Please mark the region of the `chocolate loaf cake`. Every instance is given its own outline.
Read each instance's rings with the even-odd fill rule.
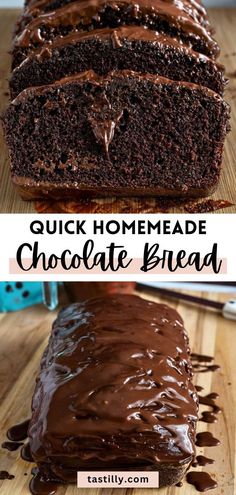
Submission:
[[[41,362],[41,367],[32,401],[32,416],[29,428],[30,450],[42,476],[49,480],[75,482],[78,470],[159,470],[160,486],[176,484],[182,478],[194,456],[195,431],[198,407],[197,395],[191,381],[192,371],[189,355],[188,338],[181,318],[175,310],[131,295],[115,295],[74,304],[61,311],[53,326],[51,336]]]
[[[228,128],[229,108],[222,98],[225,86],[224,69],[216,60],[220,51],[204,8],[198,0],[136,0],[51,0],[32,0],[27,2],[23,13],[17,24],[12,49],[12,73],[10,81],[11,103],[3,117],[6,138],[10,152],[12,178],[23,199],[38,199],[46,197],[75,199],[82,196],[141,195],[194,197],[205,196],[215,191],[220,175],[224,140]]]
[[[113,72],[106,76],[98,76],[92,71],[71,76],[51,85],[26,89],[9,106],[4,119],[7,138],[11,153],[13,180],[24,198],[50,196],[55,198],[88,195],[129,195],[131,190],[135,195],[154,195],[191,196],[209,193],[217,183],[220,172],[223,143],[226,132],[228,112],[227,106],[220,96],[208,89],[189,83],[177,82],[150,74],[143,75],[129,71]]]
[[[214,57],[219,54],[219,48],[212,36],[212,32],[206,19],[199,14],[199,10],[188,0],[177,3],[173,0],[136,0],[134,4],[131,0],[77,0],[55,10],[45,13],[38,11],[36,16],[26,26],[22,25],[19,29],[19,33],[15,38],[13,46],[13,67],[32,49],[41,45],[46,41],[52,41],[57,36],[63,36],[75,31],[84,31],[107,27],[117,28],[122,25],[143,25],[151,29],[179,39],[183,42],[192,46],[195,51]],[[22,20],[24,22],[24,13]]]

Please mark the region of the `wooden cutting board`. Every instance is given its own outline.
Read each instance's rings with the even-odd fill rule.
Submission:
[[[227,75],[230,79],[230,83],[226,91],[226,99],[231,104],[232,110],[231,124],[232,128],[232,133],[228,135],[225,148],[223,172],[218,190],[212,197],[215,200],[223,200],[235,204],[229,208],[225,208],[220,212],[232,213],[236,213],[236,47],[236,9],[210,9],[209,13],[217,32],[216,36],[222,49],[221,58],[221,62],[226,65]],[[108,212],[120,213],[134,212],[138,213],[143,212],[174,212],[172,213],[184,212],[184,207],[169,205],[163,209],[163,205],[153,201],[145,201],[144,203],[137,199],[133,199],[122,201],[118,201],[114,198],[112,202],[107,199],[87,205],[69,202],[60,204],[40,204],[37,210],[45,212],[74,212],[86,213],[93,212],[99,213]],[[0,134],[0,212],[9,213],[24,213],[35,212],[34,203],[28,202],[23,202],[19,197],[11,184],[9,174],[9,164],[7,152],[1,129]],[[0,9],[0,111],[4,108],[7,103],[8,99],[7,93],[8,89],[7,78],[9,74],[10,57],[7,53],[10,47],[11,33],[19,11],[12,9]]]
[[[162,298],[161,300],[177,308],[184,319],[189,334],[192,351],[215,356],[215,362],[221,366],[221,370],[216,372],[199,373],[195,378],[195,384],[204,386],[204,394],[214,391],[220,394],[219,404],[223,409],[216,424],[210,425],[198,422],[198,431],[210,430],[215,437],[221,439],[221,446],[211,448],[197,449],[198,453],[204,453],[207,457],[214,458],[216,462],[211,466],[206,466],[204,470],[211,473],[217,479],[219,486],[210,492],[211,495],[232,495],[236,493],[235,468],[236,444],[235,430],[236,414],[236,361],[235,357],[236,341],[236,323],[225,319],[212,310],[202,309],[193,305],[178,303]],[[6,438],[5,433],[9,427],[29,417],[31,397],[41,355],[46,344],[52,321],[55,317],[55,312],[50,313],[43,306],[37,306],[15,313],[0,315],[0,424],[0,445]],[[0,481],[0,495],[25,495],[29,494],[28,486],[32,465],[21,460],[18,452],[11,453],[6,450],[0,449],[0,470],[6,470],[16,477],[12,480]],[[158,495],[193,495],[197,493],[193,487],[184,482],[182,488],[172,487],[158,490]],[[155,495],[156,490],[147,489],[131,490],[118,489],[114,490],[106,489],[107,495]],[[72,485],[67,488],[61,487],[60,495],[102,495],[102,491],[93,489],[88,490],[78,489]],[[223,302],[233,295],[199,292],[196,294]],[[159,299],[148,294],[148,298],[159,301]],[[144,292],[143,297],[147,296]]]

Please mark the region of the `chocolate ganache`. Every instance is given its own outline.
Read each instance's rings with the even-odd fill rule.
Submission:
[[[24,25],[15,39],[14,46],[24,48],[41,45],[47,40],[62,34],[60,30],[64,26],[68,32],[75,30],[93,29],[105,27],[111,27],[115,28],[121,25],[144,25],[152,29],[179,37],[184,41],[192,46],[199,52],[216,57],[219,53],[219,48],[217,42],[213,39],[211,29],[205,19],[200,16],[198,10],[194,7],[188,1],[182,2],[159,0],[137,0],[134,2],[131,0],[82,0],[65,5],[58,9],[43,13],[34,18],[25,26]],[[65,35],[65,29],[63,29],[63,35]]]
[[[197,395],[192,382],[192,371],[189,353],[188,338],[181,318],[174,309],[131,295],[114,295],[73,304],[62,310],[53,326],[49,342],[43,356],[32,403],[32,416],[29,428],[29,439],[32,456],[37,463],[40,473],[48,479],[75,482],[77,469],[107,469],[111,468],[159,470],[161,486],[177,483],[182,477],[195,455],[195,431],[198,407]]]

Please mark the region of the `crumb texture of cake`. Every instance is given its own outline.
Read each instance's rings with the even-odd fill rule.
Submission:
[[[65,79],[46,87],[38,87],[25,90],[14,100],[6,112],[4,120],[8,142],[12,154],[13,172],[13,181],[20,187],[25,185],[36,189],[35,193],[38,197],[49,194],[70,196],[72,189],[79,194],[94,195],[104,194],[111,195],[118,191],[123,195],[129,195],[132,190],[135,194],[150,195],[194,195],[200,191],[207,194],[217,184],[221,167],[221,157],[227,122],[228,108],[220,96],[207,89],[203,91],[198,86],[188,83],[176,82],[153,75],[143,75],[128,71],[113,72],[106,76],[98,76],[91,71]]]
[[[197,395],[192,382],[192,371],[188,338],[181,318],[177,312],[167,306],[159,304],[131,295],[117,295],[99,298],[73,304],[62,310],[54,323],[48,345],[43,356],[32,403],[32,416],[29,428],[29,438],[31,453],[43,477],[54,480],[75,482],[77,470],[110,469],[158,470],[160,474],[160,486],[175,484],[183,477],[195,454],[195,435],[198,407]]]
[[[38,11],[36,16],[16,35],[13,46],[14,60],[19,62],[19,57],[31,49],[41,45],[45,42],[74,31],[81,31],[107,27],[116,28],[121,25],[144,25],[153,30],[175,37],[188,44],[197,51],[216,58],[219,53],[218,43],[213,39],[211,29],[205,17],[200,14],[198,9],[188,0],[177,3],[173,0],[167,2],[163,0],[138,0],[134,1],[128,0],[77,0],[52,11],[45,13]]]
[[[114,70],[131,70],[142,73],[154,73],[178,81],[186,81],[205,86],[222,95],[225,87],[224,68],[208,57],[195,52],[190,48],[184,45],[180,48],[179,42],[170,37],[161,35],[142,26],[126,26],[115,29],[109,28],[99,29],[89,32],[82,32],[70,34],[61,38],[56,38],[55,41],[31,52],[13,72],[10,82],[11,95],[14,99],[21,91],[30,86],[38,86],[50,84],[64,77],[89,70],[93,70],[100,75],[105,75]]]
[[[221,172],[224,140],[229,127],[229,107],[223,99],[226,80],[223,66],[218,63],[219,47],[213,36],[213,31],[205,9],[200,1],[192,0],[102,0],[32,0],[26,3],[22,14],[16,24],[12,44],[12,71],[9,84],[12,101],[2,118],[9,150],[12,180],[23,199],[31,200],[47,198],[60,199],[73,199],[92,196],[146,196],[203,197],[212,193],[217,187]]]

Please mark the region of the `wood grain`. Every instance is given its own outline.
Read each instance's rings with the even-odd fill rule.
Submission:
[[[222,49],[221,60],[226,66],[227,74],[230,79],[230,83],[226,91],[226,99],[231,104],[232,110],[231,125],[233,130],[227,138],[225,149],[223,170],[220,184],[217,191],[211,198],[216,199],[227,200],[235,205],[219,211],[232,214],[236,212],[236,117],[236,32],[235,28],[236,24],[236,9],[209,9],[210,16],[217,32],[216,36]],[[34,203],[28,202],[23,202],[16,193],[10,181],[8,156],[1,129],[0,134],[0,212],[5,213],[25,213],[34,212]],[[19,11],[12,9],[0,9],[0,111],[6,106],[8,98],[6,94],[7,88],[7,78],[9,75],[9,68],[10,58],[7,52],[10,46],[11,32]],[[137,201],[129,200],[129,211],[140,212],[144,206]],[[120,211],[120,203],[115,201],[111,205],[109,201],[104,200],[105,206],[108,202],[110,211],[115,213]],[[167,210],[174,213],[183,212],[181,208],[174,206]],[[96,213],[103,212],[103,204],[101,201],[96,208]],[[94,212],[94,208],[91,204],[91,212]],[[80,207],[80,213],[84,209]]]
[[[236,361],[235,357],[236,339],[236,323],[225,319],[212,310],[202,309],[195,306],[161,299],[177,308],[183,317],[189,334],[191,347],[193,351],[215,356],[215,362],[221,366],[221,370],[214,373],[200,373],[195,376],[195,383],[204,386],[204,394],[214,391],[220,394],[219,404],[224,409],[219,418],[218,423],[211,425],[199,422],[198,431],[209,429],[214,435],[221,440],[221,446],[212,448],[198,449],[198,453],[204,453],[208,457],[215,459],[215,464],[202,469],[212,473],[217,480],[219,485],[217,489],[211,491],[211,495],[232,495],[236,492],[235,469],[236,447],[235,429],[236,391]],[[0,374],[1,378],[0,387],[0,443],[5,440],[6,430],[12,425],[29,417],[31,397],[41,355],[46,344],[52,321],[55,317],[55,312],[50,313],[43,306],[37,306],[15,313],[0,315]],[[0,470],[6,469],[16,477],[12,480],[0,481],[0,495],[29,495],[28,485],[30,478],[31,465],[21,460],[18,452],[9,452],[2,449],[0,453]],[[184,482],[183,488],[170,487],[157,492],[161,495],[196,495],[195,489]],[[107,495],[154,495],[157,491],[148,489],[131,490],[116,489],[115,491],[106,489]],[[96,490],[82,490],[71,485],[67,488],[61,488],[60,495],[102,495],[102,491]],[[227,294],[207,293],[199,295],[224,302],[228,299]],[[158,301],[158,297],[152,297],[149,293],[148,298]],[[143,297],[147,297],[144,292]]]

